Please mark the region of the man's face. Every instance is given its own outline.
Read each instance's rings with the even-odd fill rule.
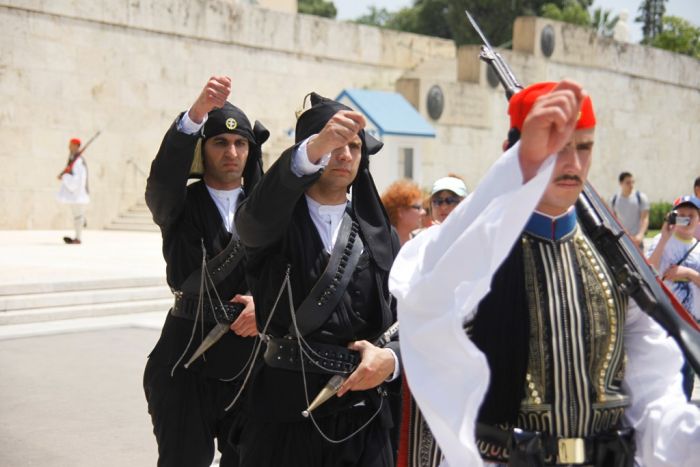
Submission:
[[[431,196],[431,211],[433,219],[436,223],[443,223],[448,216],[462,200],[463,198],[448,190],[442,190]]]
[[[247,139],[241,135],[230,133],[222,133],[207,140],[204,145],[204,181],[211,187],[217,189],[234,189],[241,185],[241,178],[247,159],[249,151],[249,143]]]
[[[575,131],[567,145],[558,153],[551,179],[537,207],[537,211],[553,216],[557,216],[566,212],[576,201],[584,186],[590,166],[594,141],[594,129],[584,129]]]
[[[362,141],[358,135],[348,144],[331,152],[331,157],[320,178],[316,183],[326,188],[346,190],[353,182],[358,172],[361,156]]]
[[[680,206],[674,209],[677,213],[678,217],[686,217],[690,218],[690,225],[684,226],[677,224],[674,228],[674,232],[682,238],[687,239],[693,238],[695,230],[700,222],[700,214],[697,208],[689,206]]]
[[[77,143],[71,142],[69,144],[69,150],[71,154],[74,154],[78,152],[80,146]]]
[[[624,178],[620,184],[622,193],[626,196],[630,196],[629,195],[632,191],[634,187],[635,181],[633,177],[632,176],[628,176]]]

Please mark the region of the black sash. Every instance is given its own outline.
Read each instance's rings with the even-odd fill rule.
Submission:
[[[296,322],[299,334],[303,337],[316,330],[324,324],[341,299],[356,267],[363,249],[363,243],[359,235],[359,227],[345,211],[337,238],[327,265],[323,273],[296,312]],[[288,329],[293,336],[297,336],[293,322]]]
[[[238,266],[245,253],[238,236],[232,233],[231,239],[226,248],[208,262],[206,266],[208,272],[211,277],[211,281],[205,280],[205,290],[210,290]],[[186,294],[191,295],[198,295],[205,291],[200,291],[202,269],[200,268],[192,272],[182,284],[180,290]]]

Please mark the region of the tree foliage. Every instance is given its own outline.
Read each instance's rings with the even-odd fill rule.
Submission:
[[[570,0],[414,0],[413,5],[394,12],[370,7],[369,12],[355,21],[362,24],[369,24],[402,31],[453,39],[458,44],[481,44],[480,38],[469,23],[464,12],[466,9],[474,16],[485,35],[494,46],[508,46],[512,39],[512,25],[516,17],[534,15],[538,14],[544,4],[549,3],[561,8]],[[587,8],[594,0],[572,0]]]
[[[687,55],[700,59],[700,28],[696,27],[685,19],[673,16],[667,16],[662,19],[662,29],[651,41],[649,45],[663,49]]]
[[[661,33],[663,24],[662,21],[665,11],[665,7],[664,3],[668,0],[643,0],[638,10],[638,16],[634,21],[642,23],[642,28],[643,38],[642,43],[646,44],[651,43],[654,37]]]
[[[374,6],[369,6],[368,9],[369,9],[368,13],[359,17],[354,20],[355,23],[368,25],[373,26],[381,27],[385,27],[387,22],[396,14],[390,12],[385,8],[378,8]]]
[[[334,1],[320,0],[298,0],[298,12],[301,13],[319,16],[329,18],[335,18],[337,14],[337,10],[333,2]]]
[[[586,8],[577,1],[575,0],[565,0],[563,6],[561,7],[553,3],[548,3],[543,5],[540,12],[543,17],[555,20],[583,26],[589,26],[591,23],[591,18]]]
[[[563,5],[561,7],[553,3],[548,3],[542,6],[540,13],[543,17],[565,22],[582,26],[590,27],[600,35],[607,37],[612,37],[614,33],[614,29],[619,19],[619,16],[613,16],[610,10],[605,10],[601,8],[596,8],[592,13],[588,12],[592,2],[588,0],[564,0]]]
[[[606,37],[613,37],[615,28],[619,20],[619,15],[612,16],[611,10],[605,10],[601,8],[596,8],[593,12],[591,19],[591,27],[600,35]]]

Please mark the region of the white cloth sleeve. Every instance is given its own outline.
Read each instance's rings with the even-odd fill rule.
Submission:
[[[200,131],[208,119],[208,115],[205,115],[201,123],[198,124],[192,121],[189,117],[189,108],[182,116],[177,123],[177,131],[190,135],[194,134]]]
[[[497,160],[474,191],[454,210],[443,224],[430,228],[405,244],[399,252],[390,274],[389,288],[397,299],[401,336],[402,365],[410,388],[445,456],[444,466],[482,466],[474,435],[476,417],[488,384],[489,370],[485,357],[467,337],[461,326],[488,292],[492,276],[503,261],[520,235],[546,187],[552,172],[554,157],[550,157],[542,165],[537,176],[524,185],[518,156],[519,142]]]
[[[624,416],[627,424],[635,429],[636,453],[635,458],[636,464],[648,467],[690,467],[698,464],[697,449],[700,445],[700,409],[686,401],[682,388],[681,368],[683,361],[680,350],[674,340],[631,300],[625,324],[624,344],[627,361],[623,383],[623,390],[630,395],[631,403]]]
[[[291,170],[296,176],[301,177],[301,176],[313,174],[326,167],[330,159],[331,153],[327,154],[321,157],[318,164],[314,164],[309,161],[307,150],[307,145],[310,139],[317,135],[311,135],[300,144],[293,156],[292,161]]]

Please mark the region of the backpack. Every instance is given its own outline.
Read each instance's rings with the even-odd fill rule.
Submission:
[[[612,208],[615,212],[616,214],[616,204],[618,197],[617,193],[612,198],[611,202]],[[635,192],[639,210],[641,211],[641,196],[639,191]]]

